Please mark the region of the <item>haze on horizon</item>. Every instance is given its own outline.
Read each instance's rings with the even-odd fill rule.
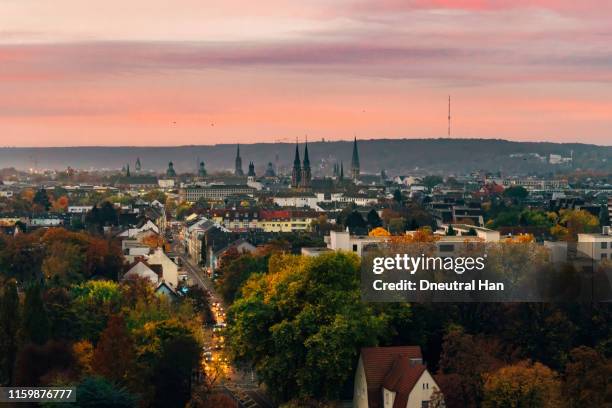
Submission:
[[[257,2],[236,1],[152,0],[85,2],[79,0],[5,0],[0,3],[0,146],[175,145],[292,141],[307,134],[311,140],[349,140],[355,133],[360,139],[447,137],[447,95],[453,95],[453,137],[612,144],[612,2],[605,0],[576,1],[572,0],[351,0],[296,2],[273,0]]]

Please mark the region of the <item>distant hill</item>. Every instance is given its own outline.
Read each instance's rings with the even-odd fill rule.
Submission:
[[[516,142],[493,139],[376,139],[358,141],[362,172],[377,173],[383,168],[390,174],[403,174],[415,171],[453,173],[482,169],[507,173],[522,173],[533,172],[542,173],[562,171],[572,169],[569,165],[552,165],[537,158],[535,154],[548,158],[550,154],[569,156],[573,150],[573,168],[612,171],[612,147],[573,143],[569,144],[536,142]],[[136,159],[140,158],[144,170],[162,171],[171,160],[178,173],[196,171],[198,160],[205,160],[207,171],[233,170],[236,145],[219,144],[210,146],[142,147],[80,147],[58,148],[0,148],[0,168],[12,167],[26,169],[36,166],[40,169],[64,169],[68,166],[81,169],[118,169],[128,162],[133,170]],[[294,145],[285,143],[257,143],[240,146],[244,171],[251,160],[255,163],[257,173],[262,174],[268,162],[276,163],[277,156],[280,169],[288,169],[293,160]],[[345,141],[321,142],[309,142],[309,153],[315,174],[330,173],[334,163],[342,161],[347,175],[349,171],[352,148],[352,142]],[[303,144],[299,153],[303,156]]]

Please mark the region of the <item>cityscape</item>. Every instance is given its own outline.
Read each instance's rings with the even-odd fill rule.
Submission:
[[[11,407],[248,408],[612,408],[612,5],[606,0],[313,0],[308,2],[221,0],[146,0],[90,2],[75,0],[0,0],[0,404]]]
[[[221,169],[209,168],[203,160],[186,172],[169,161],[164,172],[146,168],[147,157],[137,157],[115,170],[3,168],[0,189],[0,269],[4,283],[2,302],[3,384],[48,386],[77,383],[77,392],[120,400],[119,405],[264,407],[283,406],[382,406],[392,393],[395,402],[430,407],[503,406],[516,398],[547,398],[530,406],[560,406],[562,399],[605,402],[608,397],[610,303],[370,303],[359,299],[359,260],[368,248],[400,239],[410,242],[432,242],[449,257],[465,242],[505,245],[519,242],[532,244],[566,260],[572,258],[586,275],[585,265],[609,270],[612,256],[612,186],[609,172],[574,168],[572,152],[542,158],[556,171],[543,174],[506,174],[482,170],[452,176],[414,171],[401,174],[362,171],[362,162],[370,161],[359,140],[344,143],[351,161],[322,161],[310,153],[308,142],[294,144],[293,155],[266,164],[262,174],[255,171],[256,158],[243,156],[249,145],[234,145],[234,159]],[[506,396],[497,382],[515,381],[530,390],[519,396]]]

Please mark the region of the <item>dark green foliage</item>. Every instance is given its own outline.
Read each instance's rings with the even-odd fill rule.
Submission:
[[[17,353],[19,322],[19,302],[15,280],[10,279],[5,285],[3,292],[0,296],[0,384],[10,385],[13,381],[15,358]]]
[[[352,211],[347,217],[344,224],[351,232],[356,233],[362,232],[367,228],[367,224],[360,213],[357,211]]]
[[[76,393],[77,395],[77,402],[72,406],[87,408],[92,407],[107,407],[128,408],[137,406],[137,398],[126,389],[118,386],[107,380],[101,377],[86,377],[77,387]]]
[[[45,343],[49,338],[50,326],[46,308],[43,302],[42,295],[42,287],[38,284],[31,284],[26,290],[23,310],[22,325],[22,334],[24,342],[30,342],[41,345]]]
[[[402,193],[400,189],[395,189],[393,193],[393,199],[398,203],[402,203],[403,199]]]
[[[170,407],[182,408],[189,401],[191,394],[191,379],[192,371],[198,366],[200,359],[200,347],[197,341],[191,336],[183,336],[181,337],[175,337],[169,340],[164,344],[161,355],[158,362],[153,375],[153,384],[156,390],[153,402],[153,406],[163,408]]]
[[[504,190],[503,195],[503,196],[516,202],[519,202],[523,200],[528,197],[529,193],[524,187],[520,186],[513,186]]]
[[[41,386],[48,383],[48,381],[53,380],[54,375],[60,375],[65,378],[72,378],[75,365],[75,361],[70,344],[65,342],[51,341],[41,345],[30,343],[21,348],[17,356],[15,375],[15,384],[22,386]]]
[[[375,209],[372,209],[368,212],[367,217],[367,222],[369,226],[370,229],[372,229],[383,226],[382,225],[382,220]]]
[[[35,194],[33,198],[33,203],[38,205],[42,207],[46,211],[48,211],[51,206],[51,204],[49,198],[45,189],[39,189]]]
[[[430,189],[442,183],[443,181],[442,177],[433,175],[429,175],[425,177],[424,177],[422,181],[423,185]]]

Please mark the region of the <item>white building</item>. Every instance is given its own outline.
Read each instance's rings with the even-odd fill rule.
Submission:
[[[68,213],[73,214],[82,214],[87,213],[93,209],[93,206],[68,206],[68,210],[67,208]]]
[[[588,233],[578,234],[577,250],[580,254],[597,261],[600,260],[612,259],[612,235],[610,227],[603,227],[603,228],[601,233]]]

